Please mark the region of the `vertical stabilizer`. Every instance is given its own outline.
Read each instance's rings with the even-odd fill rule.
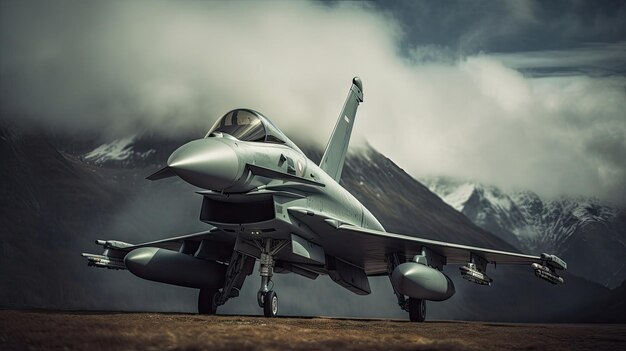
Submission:
[[[320,163],[320,168],[338,182],[341,176],[342,171],[352,131],[357,109],[360,103],[363,102],[363,93],[362,82],[358,77],[354,77],[352,81],[352,85],[349,92],[332,134],[326,148]]]

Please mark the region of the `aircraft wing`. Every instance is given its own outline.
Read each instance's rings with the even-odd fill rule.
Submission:
[[[511,264],[523,264],[542,263],[541,256],[536,256],[457,244],[420,238],[411,236],[365,229],[350,225],[343,224],[335,229],[336,244],[340,241],[350,243],[351,251],[360,251],[362,254],[352,254],[356,256],[363,256],[359,259],[355,256],[354,259],[361,261],[368,275],[387,274],[386,254],[396,252],[403,253],[409,261],[414,256],[420,254],[423,246],[446,258],[446,264],[464,264],[470,261],[470,254],[478,255],[490,263]]]
[[[116,269],[126,269],[123,260],[126,254],[135,249],[143,247],[154,247],[177,251],[187,251],[195,252],[199,246],[201,241],[206,240],[214,242],[217,250],[229,252],[224,252],[224,256],[230,257],[232,250],[227,250],[233,246],[236,239],[216,228],[210,230],[174,237],[166,238],[154,241],[137,244],[131,244],[114,240],[96,240],[96,244],[101,245],[105,251],[101,254],[82,253],[81,256],[88,258],[88,264],[92,266]]]
[[[324,248],[327,254],[332,255],[364,268],[366,273],[371,276],[388,274],[386,255],[394,253],[403,255],[405,260],[409,261],[415,256],[421,254],[423,246],[441,256],[445,257],[445,264],[465,264],[469,262],[471,255],[477,255],[489,263],[521,265],[536,263],[541,264],[549,260],[544,255],[538,256],[458,244],[387,232],[367,229],[343,223],[318,213],[314,214],[292,208],[290,212],[318,233],[325,232],[320,237],[321,244]]]

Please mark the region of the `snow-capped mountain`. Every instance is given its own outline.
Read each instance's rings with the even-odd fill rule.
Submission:
[[[626,276],[626,211],[602,203],[597,199],[577,197],[563,197],[556,199],[543,199],[533,192],[527,191],[506,193],[495,187],[473,182],[460,181],[442,177],[423,179],[424,184],[437,194],[447,203],[464,214],[475,223],[524,251],[536,253],[545,252],[555,253],[568,261],[573,272],[589,279],[611,287],[618,286]]]
[[[619,210],[603,205],[598,199],[575,198],[564,197],[554,200],[542,200],[537,194],[527,191],[510,194],[513,200],[522,211],[526,220],[528,234],[524,241],[531,247],[549,250],[561,251],[565,249],[564,245],[571,236],[580,228],[584,226],[598,224],[606,224],[612,221],[619,214]]]
[[[421,180],[429,189],[440,196],[445,202],[471,219],[474,223],[498,236],[509,243],[523,250],[529,248],[525,239],[527,235],[526,229],[527,225],[526,219],[522,211],[510,197],[494,187],[486,186],[476,183],[455,181],[451,179],[439,177]]]
[[[172,138],[166,136],[149,133],[142,133],[128,136],[110,141],[106,141],[99,143],[92,143],[90,147],[84,147],[79,150],[73,145],[68,145],[66,141],[62,140],[57,140],[55,144],[61,150],[67,154],[75,155],[78,154],[81,161],[93,165],[101,166],[124,167],[148,167],[161,166],[166,163],[167,159],[172,152],[186,141],[196,139],[203,136],[197,133],[193,133],[182,135]]]
[[[137,135],[133,135],[128,137],[114,140],[103,144],[88,152],[82,156],[84,160],[90,163],[98,165],[102,165],[106,163],[118,163],[123,165],[140,160],[145,160],[155,154],[156,150],[152,149],[144,150],[137,150],[133,147],[137,139]]]

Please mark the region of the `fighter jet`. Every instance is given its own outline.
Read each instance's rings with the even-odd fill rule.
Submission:
[[[267,318],[278,315],[278,298],[272,279],[274,273],[293,273],[312,279],[326,274],[336,283],[358,295],[366,295],[371,293],[368,276],[388,276],[400,307],[408,312],[411,322],[425,321],[426,301],[445,301],[456,293],[452,280],[442,271],[445,264],[460,265],[460,273],[467,281],[488,286],[493,280],[486,274],[489,264],[528,265],[538,277],[556,285],[564,281],[556,272],[568,268],[564,261],[551,254],[531,255],[424,239],[410,233],[400,234],[387,232],[373,214],[339,183],[358,107],[363,101],[363,86],[360,78],[355,77],[320,163],[315,164],[277,127],[266,117],[257,111],[241,108],[230,111],[217,120],[204,138],[186,143],[172,153],[166,166],[146,178],[153,181],[169,177],[177,177],[201,189],[196,192],[202,197],[199,219],[212,227],[206,231],[134,245],[116,240],[95,240],[105,249],[101,255],[82,253],[90,266],[128,270],[138,277],[158,282],[199,289],[197,310],[201,314],[213,314],[228,300],[238,296],[246,277],[252,274],[258,259],[261,282],[257,296],[258,304]]]

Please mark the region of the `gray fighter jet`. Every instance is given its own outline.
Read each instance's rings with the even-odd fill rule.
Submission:
[[[105,249],[101,255],[83,253],[90,266],[128,270],[139,277],[158,282],[199,289],[198,310],[200,314],[213,314],[230,298],[237,297],[246,277],[253,273],[255,262],[259,260],[260,288],[256,298],[266,317],[275,317],[278,312],[278,296],[273,287],[272,277],[274,273],[295,273],[314,280],[321,274],[329,275],[333,281],[358,295],[370,294],[369,276],[389,276],[400,307],[409,312],[410,321],[424,322],[426,310],[425,301],[444,301],[455,293],[454,283],[442,271],[445,264],[460,264],[460,274],[469,281],[488,286],[493,281],[487,274],[488,264],[525,264],[534,270],[536,276],[553,284],[564,282],[556,271],[566,269],[566,263],[554,255],[544,254],[536,256],[424,239],[414,235],[389,233],[363,204],[339,184],[358,105],[363,101],[363,87],[360,78],[354,77],[347,98],[319,165],[314,163],[265,116],[251,109],[236,109],[219,118],[204,138],[184,144],[170,156],[165,167],[146,178],[152,181],[174,176],[202,189],[196,192],[203,197],[199,220],[211,225],[211,230],[134,245],[114,240],[96,240]]]

